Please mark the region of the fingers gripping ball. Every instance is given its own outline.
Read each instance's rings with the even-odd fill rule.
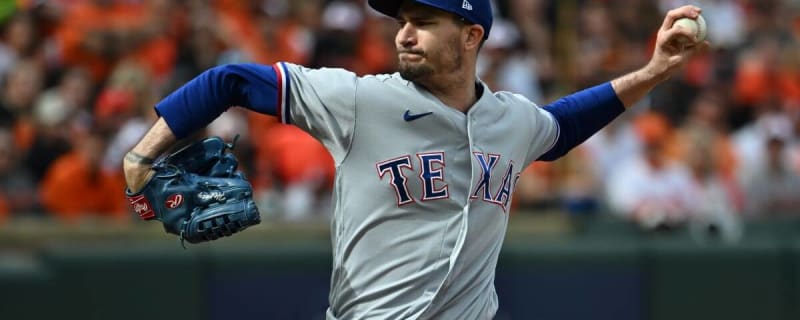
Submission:
[[[692,44],[701,42],[705,40],[707,33],[707,27],[705,19],[702,15],[698,15],[696,19],[689,18],[685,17],[679,19],[674,22],[673,27],[678,26],[685,29],[689,31],[689,33],[694,34],[695,39],[690,39],[686,37],[679,37],[677,40],[684,44]]]
[[[144,220],[157,220],[162,222],[166,232],[179,235],[181,240],[195,243],[213,240],[236,233],[260,222],[260,215],[253,199],[252,187],[240,172],[235,171],[238,162],[231,153],[224,153],[233,145],[219,144],[220,138],[210,138],[194,144],[156,162],[152,168],[155,173],[142,189],[135,193],[126,190],[126,195],[134,211]]]

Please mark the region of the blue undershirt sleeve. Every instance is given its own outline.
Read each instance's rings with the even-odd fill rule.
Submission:
[[[543,107],[547,111],[553,115],[560,128],[560,135],[552,148],[536,160],[550,161],[558,159],[593,135],[625,111],[625,106],[619,99],[610,82],[603,84],[571,94]]]
[[[184,138],[195,131],[205,127],[231,106],[240,106],[264,114],[275,115],[278,103],[278,93],[279,87],[276,72],[273,66],[253,64],[231,64],[213,68],[204,72],[159,102],[155,107],[157,114],[164,118],[166,122],[178,139]]]

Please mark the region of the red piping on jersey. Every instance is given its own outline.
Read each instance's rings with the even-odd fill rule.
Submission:
[[[284,86],[284,74],[282,69],[278,63],[271,65],[276,73],[277,77],[277,86],[278,84],[277,92],[277,96],[276,115],[280,122],[285,124],[287,122],[283,118],[283,110],[284,94],[283,90]]]

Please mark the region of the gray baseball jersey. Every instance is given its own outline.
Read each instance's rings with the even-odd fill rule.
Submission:
[[[359,77],[342,69],[310,69],[286,63],[275,64],[281,96],[278,114],[282,122],[296,125],[322,142],[334,157],[337,171],[333,193],[334,209],[332,223],[333,269],[327,319],[491,319],[499,306],[493,284],[496,264],[505,234],[512,193],[520,173],[527,165],[552,147],[559,134],[558,124],[551,115],[522,96],[504,92],[492,93],[483,83],[483,93],[466,114],[445,105],[429,92],[396,74]]]

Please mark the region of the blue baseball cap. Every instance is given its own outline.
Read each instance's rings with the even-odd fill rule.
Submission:
[[[489,34],[493,21],[493,15],[490,0],[407,0],[412,1],[452,13],[463,18],[469,22],[483,26],[485,32],[484,39],[488,39]],[[404,0],[369,0],[368,2],[371,7],[377,11],[391,17],[397,17],[400,8]]]

